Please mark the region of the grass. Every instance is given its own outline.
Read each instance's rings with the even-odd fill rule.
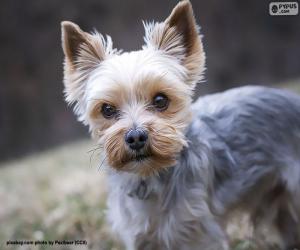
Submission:
[[[98,169],[96,162],[100,162],[94,154],[94,160],[90,162],[91,153],[86,153],[94,147],[90,141],[86,140],[62,146],[50,151],[3,164],[0,167],[0,249],[51,249],[48,245],[26,246],[7,246],[6,241],[11,240],[52,241],[57,240],[85,240],[87,245],[72,246],[64,245],[52,249],[59,249],[122,250],[120,244],[112,238],[105,220],[105,200],[106,194],[105,175],[103,171]],[[234,223],[230,224],[228,230],[234,237],[233,250],[254,250],[256,246],[250,241],[251,235],[251,230],[245,217],[237,218]],[[283,86],[300,92],[300,84],[288,82]]]
[[[86,240],[89,245],[77,249],[95,249],[99,250],[114,249],[121,249],[119,245],[110,238],[105,221],[105,179],[103,171],[99,170],[96,165],[90,162],[90,155],[86,152],[93,147],[89,141],[83,141],[63,146],[51,151],[2,165],[0,171],[0,198],[1,202],[0,211],[0,249],[25,249],[12,246],[6,246],[6,240],[38,240],[42,241],[55,240]],[[47,246],[36,246],[29,249],[47,249]],[[65,246],[58,249],[74,249],[74,246]]]

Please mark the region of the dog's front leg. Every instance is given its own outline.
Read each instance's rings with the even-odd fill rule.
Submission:
[[[215,218],[211,218],[209,215],[207,218],[201,220],[201,225],[203,229],[204,234],[201,238],[200,247],[194,249],[216,250],[229,250],[229,245],[228,241],[227,236],[221,225],[217,222]]]

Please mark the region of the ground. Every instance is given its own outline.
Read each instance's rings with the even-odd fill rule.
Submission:
[[[91,149],[97,147],[89,140],[85,140],[65,145],[52,150],[9,162],[0,164],[0,249],[60,249],[121,250],[122,248],[109,232],[109,228],[105,220],[105,175],[103,168],[99,167],[99,157],[96,152],[93,156]],[[250,239],[251,231],[247,223],[238,218],[236,223],[231,224],[229,230],[235,238],[232,248],[234,250],[251,250],[255,248]],[[49,240],[56,241],[69,240],[85,240],[88,245],[58,245],[51,247],[42,243]],[[40,245],[21,246],[7,245],[7,240],[31,240],[36,242],[40,241]],[[300,83],[285,83],[283,86],[300,92]]]

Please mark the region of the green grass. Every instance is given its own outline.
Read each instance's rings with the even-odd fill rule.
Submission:
[[[116,240],[112,238],[105,220],[105,202],[106,194],[105,175],[103,171],[98,169],[97,164],[100,161],[96,153],[90,163],[91,153],[86,153],[95,146],[88,140],[59,147],[53,150],[3,164],[0,167],[0,249],[51,249],[47,246],[38,246],[27,248],[22,247],[6,246],[6,241],[11,240],[87,240],[88,246],[60,246],[52,249],[65,249],[118,250],[122,249]],[[247,222],[246,217],[240,217],[228,226],[228,230],[233,237],[233,250],[255,250],[255,246],[251,241],[251,228]],[[300,92],[300,82],[287,82],[283,86]]]

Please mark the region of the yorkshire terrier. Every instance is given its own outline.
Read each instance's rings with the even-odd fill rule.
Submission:
[[[74,109],[79,120],[89,127],[92,135],[102,149],[108,170],[109,189],[108,200],[108,218],[113,228],[128,250],[197,250],[229,250],[229,240],[225,230],[230,216],[234,211],[244,211],[249,214],[254,228],[254,237],[258,239],[261,226],[270,228],[278,234],[280,250],[300,248],[300,98],[295,94],[272,88],[247,86],[200,98],[192,104],[193,91],[197,82],[201,81],[205,65],[205,54],[190,2],[186,0],[178,3],[165,22],[145,23],[145,44],[141,50],[124,53],[113,48],[111,39],[96,32],[87,34],[72,22],[62,22],[62,43],[65,56],[64,73],[65,94],[67,103],[76,105]]]

